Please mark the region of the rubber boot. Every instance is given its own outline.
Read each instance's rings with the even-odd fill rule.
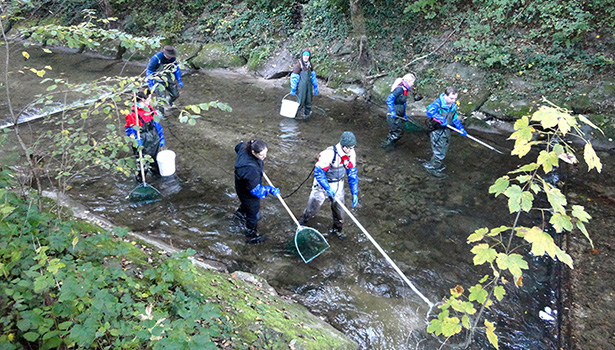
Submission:
[[[393,150],[394,150],[395,146],[396,146],[397,140],[396,140],[388,138],[381,143],[381,149],[382,147],[385,151],[389,152]]]
[[[329,234],[335,235],[336,237],[342,241],[346,239],[347,237],[347,236],[341,229],[335,228],[333,228],[329,230]]]

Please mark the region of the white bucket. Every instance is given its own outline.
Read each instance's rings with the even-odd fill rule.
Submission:
[[[280,110],[280,114],[283,116],[290,118],[295,118],[298,109],[300,104],[298,102],[290,100],[284,99],[290,94],[288,94],[283,97],[281,106]]]
[[[174,174],[176,169],[175,166],[175,161],[176,155],[174,151],[168,150],[163,150],[158,153],[156,158],[160,173],[161,176],[170,176]]]

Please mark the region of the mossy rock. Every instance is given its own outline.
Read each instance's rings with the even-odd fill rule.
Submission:
[[[232,53],[232,47],[223,44],[215,43],[213,44],[207,44],[202,47],[197,56],[192,59],[191,62],[196,68],[203,68],[207,69],[218,68],[240,67],[246,64],[246,60],[243,58]]]
[[[325,78],[328,86],[335,89],[340,87],[343,84],[350,84],[362,81],[363,77],[361,72],[351,67],[348,62],[339,60],[337,61],[329,60],[325,60],[317,64],[314,64],[315,70],[318,76]]]
[[[371,96],[371,100],[377,104],[382,105],[386,104],[386,99],[391,92],[391,85],[395,82],[396,77],[386,76],[387,77],[380,78],[375,80],[372,86]]]
[[[236,272],[230,275],[209,271],[202,270],[200,275],[193,281],[203,293],[210,296],[212,300],[217,300],[223,318],[231,320],[236,338],[233,339],[235,348],[242,348],[247,345],[259,349],[307,349],[319,350],[323,349],[354,350],[358,345],[330,325],[324,322],[313,315],[303,306],[278,297],[274,290],[260,277],[243,272]]]

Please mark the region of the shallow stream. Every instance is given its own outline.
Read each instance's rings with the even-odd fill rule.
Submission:
[[[351,211],[422,293],[434,303],[449,295],[449,289],[461,284],[466,290],[488,272],[485,267],[474,267],[466,240],[468,234],[479,228],[512,224],[505,198],[495,198],[488,194],[488,188],[497,178],[515,167],[517,159],[498,154],[461,137],[453,137],[446,163],[446,178],[436,179],[425,172],[420,164],[431,155],[427,133],[407,132],[396,149],[388,153],[379,147],[387,132],[383,109],[360,100],[347,102],[325,96],[315,96],[313,118],[303,121],[279,116],[280,100],[288,91],[280,86],[284,81],[263,82],[247,74],[217,71],[186,76],[179,104],[185,105],[216,100],[230,104],[233,113],[210,110],[193,126],[181,124],[173,114],[162,122],[168,147],[177,153],[177,174],[172,178],[155,179],[149,182],[164,194],[164,201],[135,207],[125,197],[136,185],[133,179],[102,172],[77,180],[70,194],[99,214],[115,222],[179,248],[193,248],[199,258],[220,262],[232,270],[243,270],[262,276],[282,294],[291,296],[360,344],[360,349],[438,349],[441,341],[426,333],[428,306],[410,290],[349,218],[345,222],[346,241],[327,236],[332,247],[307,265],[293,252],[291,241],[296,227],[280,203],[272,197],[262,200],[262,217],[258,229],[269,238],[263,245],[247,245],[232,216],[239,203],[233,188],[234,145],[242,140],[261,138],[269,144],[269,153],[265,163],[266,172],[285,197],[295,190],[309,175],[319,152],[338,142],[343,130],[353,131],[357,138],[360,204]],[[494,305],[488,316],[498,327],[501,349],[558,349],[558,272],[551,259],[535,259],[521,289],[508,285],[505,302]],[[139,74],[143,67],[73,54],[39,54],[31,52],[30,66],[52,64],[54,73],[79,82],[115,74]],[[311,178],[285,201],[298,218],[305,206],[310,190]],[[15,103],[23,105],[38,87],[26,80],[14,86]],[[311,226],[324,234],[331,225],[331,211],[326,203]],[[470,130],[472,134],[501,149],[512,147],[503,135],[485,134]],[[479,333],[472,349],[488,348],[484,335]],[[552,320],[539,318],[546,306],[554,311]],[[35,133],[42,132],[40,121],[29,124]],[[123,117],[117,117],[118,130],[123,130]],[[102,124],[92,132],[106,132]],[[33,85],[31,90],[24,89],[23,84]]]

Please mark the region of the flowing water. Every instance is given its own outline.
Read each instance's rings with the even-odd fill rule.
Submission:
[[[288,90],[279,86],[282,82],[264,83],[250,76],[228,72],[211,72],[186,76],[179,105],[219,100],[233,107],[232,113],[210,110],[193,126],[179,123],[175,114],[162,122],[168,147],[177,153],[177,174],[173,177],[150,181],[164,196],[163,201],[135,207],[125,197],[136,185],[133,179],[103,172],[77,179],[70,194],[104,217],[176,247],[195,249],[198,257],[223,263],[231,270],[244,270],[264,277],[282,294],[291,296],[360,344],[360,349],[437,349],[442,343],[426,332],[429,307],[410,290],[348,217],[344,227],[349,237],[343,241],[329,235],[330,249],[307,265],[293,252],[291,243],[296,227],[278,200],[272,197],[262,200],[262,217],[258,229],[269,238],[264,244],[248,246],[232,215],[239,204],[233,185],[234,146],[242,140],[261,137],[270,147],[264,168],[275,186],[280,188],[283,196],[290,194],[309,176],[319,151],[337,143],[343,130],[354,131],[358,141],[356,149],[360,182],[360,204],[351,211],[423,294],[434,303],[449,295],[449,289],[459,284],[467,289],[489,271],[483,266],[474,268],[466,236],[477,228],[512,224],[513,218],[508,212],[505,198],[489,196],[488,189],[495,179],[515,167],[515,159],[494,152],[460,137],[453,137],[446,163],[447,178],[437,179],[425,173],[420,163],[431,155],[427,133],[406,133],[396,149],[388,153],[378,146],[387,133],[383,110],[359,100],[348,102],[323,96],[315,96],[313,117],[307,121],[284,118],[279,115],[280,100]],[[508,283],[505,301],[493,306],[487,316],[497,324],[501,349],[557,349],[558,269],[550,259],[538,258],[530,262],[531,268],[520,290]],[[28,65],[53,65],[53,73],[77,81],[87,81],[104,75],[140,73],[143,68],[118,62],[91,58],[75,54],[32,54]],[[285,201],[297,217],[306,206],[312,177]],[[322,233],[327,233],[331,223],[331,211],[326,203],[310,225]],[[503,136],[469,132],[502,149],[511,146]],[[24,90],[24,86],[13,86],[16,102],[22,105],[37,88],[32,84],[32,90]],[[488,348],[484,335],[479,332],[471,349]],[[38,133],[43,126],[39,122],[29,125]],[[119,131],[123,130],[123,119],[120,115],[116,121]],[[105,132],[105,125],[97,125],[92,132]],[[551,317],[538,317],[548,306]],[[452,339],[451,344],[460,344],[462,339]]]

